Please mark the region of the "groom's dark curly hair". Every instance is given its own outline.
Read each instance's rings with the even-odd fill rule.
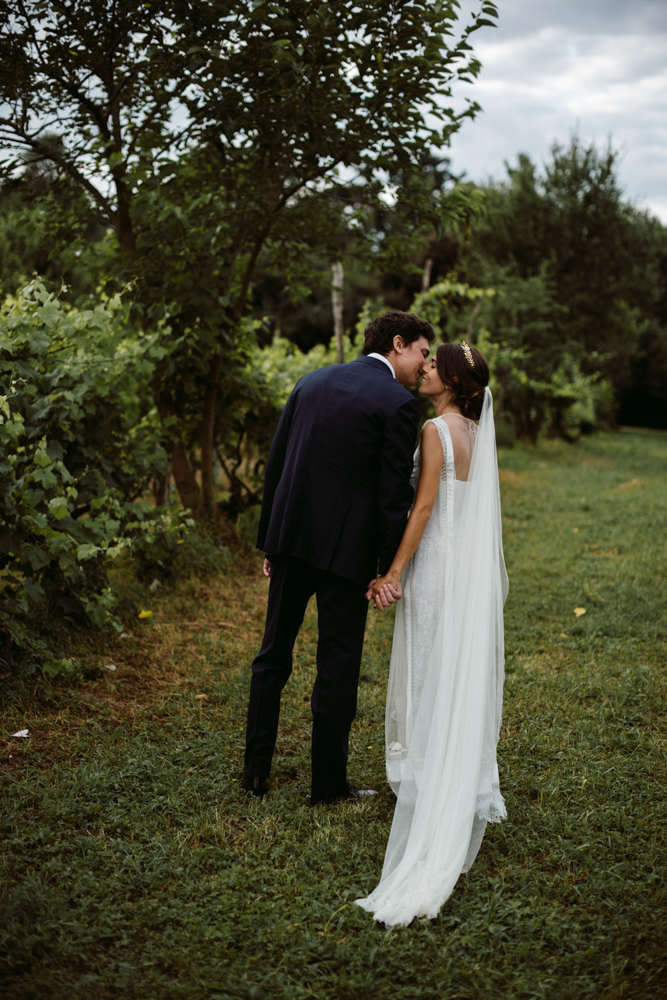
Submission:
[[[367,355],[373,353],[385,355],[389,354],[393,348],[394,337],[399,335],[406,346],[423,336],[431,343],[435,338],[435,333],[430,323],[413,314],[394,309],[384,313],[372,321],[365,330],[362,354]]]

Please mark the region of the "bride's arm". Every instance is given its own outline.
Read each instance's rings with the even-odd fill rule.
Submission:
[[[418,485],[414,505],[396,554],[387,573],[375,581],[370,598],[375,600],[376,606],[384,608],[395,601],[388,599],[387,593],[380,593],[384,586],[392,587],[400,595],[400,577],[419,544],[433,509],[437,494],[443,458],[442,448],[437,430],[431,422],[423,427],[421,438],[421,461]]]

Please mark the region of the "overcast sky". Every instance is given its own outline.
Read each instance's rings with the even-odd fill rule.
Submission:
[[[479,182],[492,177],[498,181],[506,176],[504,161],[515,164],[518,152],[527,152],[538,165],[545,163],[554,139],[565,145],[575,129],[582,139],[605,147],[609,138],[621,154],[618,175],[626,199],[667,221],[667,0],[496,0],[500,15],[498,29],[484,28],[473,34],[475,53],[484,66],[474,86],[465,91],[484,107],[474,122],[468,123],[452,138],[451,159],[454,172],[466,170],[467,178]],[[463,9],[478,5],[466,0]]]

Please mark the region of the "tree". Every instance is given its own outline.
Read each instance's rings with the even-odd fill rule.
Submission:
[[[64,283],[67,287],[67,296],[70,301],[90,294],[97,284],[103,259],[94,249],[104,240],[105,227],[79,187],[67,176],[62,176],[54,162],[41,159],[29,150],[21,156],[23,164],[19,174],[0,185],[0,294],[15,294],[36,272],[57,288]],[[59,138],[46,134],[43,140],[62,148]]]
[[[529,377],[545,385],[565,361],[579,369],[582,377],[609,379],[619,405],[638,377],[649,346],[661,368],[664,363],[666,334],[660,306],[664,299],[664,229],[657,220],[650,220],[623,200],[616,176],[617,154],[610,147],[600,151],[593,145],[585,145],[575,135],[567,146],[553,144],[551,159],[541,173],[525,154],[519,155],[517,167],[508,167],[508,181],[485,187],[487,213],[473,232],[474,252],[464,265],[464,273],[471,283],[495,287],[500,293],[488,306],[492,314],[485,317],[489,330],[530,354]],[[599,398],[607,417],[613,416],[604,393]],[[647,381],[644,391],[656,392]]]
[[[458,17],[457,5],[423,0],[333,0],[326,4],[289,0],[281,2],[147,0],[145,4],[99,0],[83,5],[57,0],[22,0],[20,4],[0,3],[0,97],[6,110],[0,118],[0,139],[6,148],[5,172],[21,167],[14,151],[29,149],[75,182],[113,228],[119,250],[119,271],[137,278],[136,297],[147,327],[161,315],[169,315],[168,356],[157,372],[154,389],[163,420],[181,417],[178,433],[171,432],[171,463],[185,505],[210,513],[213,506],[213,463],[218,389],[223,367],[235,365],[235,340],[260,254],[273,245],[292,260],[322,231],[323,204],[344,169],[346,182],[381,192],[390,171],[401,168],[403,180],[398,196],[418,213],[443,214],[447,207],[423,201],[418,163],[435,148],[441,147],[478,106],[469,99],[462,113],[445,106],[457,80],[473,81],[480,68],[468,42],[472,32],[497,18],[495,4],[482,0],[480,12],[450,45]],[[186,436],[197,433],[201,454],[201,493],[188,457]],[[43,141],[47,129],[63,138],[61,149]]]

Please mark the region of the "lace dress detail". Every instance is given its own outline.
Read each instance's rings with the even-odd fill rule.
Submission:
[[[496,753],[502,705],[503,658],[502,611],[506,586],[501,537],[494,433],[486,417],[482,453],[476,447],[478,427],[473,421],[450,414],[433,420],[444,452],[436,502],[422,539],[402,578],[403,598],[397,605],[385,720],[387,778],[398,799],[381,881],[371,896],[357,902],[385,924],[409,923],[415,915],[435,916],[461,874],[470,868],[480,847],[487,823],[505,820],[507,810],[500,790]],[[419,483],[420,447],[414,458],[413,485]],[[470,481],[456,479],[458,463],[470,476]],[[458,445],[456,456],[449,423]]]

